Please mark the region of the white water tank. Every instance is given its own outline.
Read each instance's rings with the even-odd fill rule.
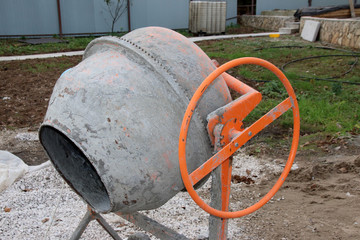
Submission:
[[[189,28],[190,32],[194,33],[207,34],[218,34],[225,33],[226,19],[226,2],[222,1],[190,1],[189,20]]]

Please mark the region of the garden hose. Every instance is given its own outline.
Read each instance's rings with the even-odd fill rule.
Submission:
[[[335,48],[322,46],[323,47],[318,47],[295,45],[288,45],[286,46],[277,46],[262,48],[255,49],[254,51],[257,51],[265,49],[278,48],[303,48],[307,47],[310,48],[314,48],[330,50],[335,50],[345,52],[351,54],[339,54],[323,55],[306,57],[293,60],[286,63],[280,68],[282,71],[286,73],[285,68],[287,66],[293,63],[302,61],[310,59],[326,57],[351,56],[356,58],[355,59],[355,60],[347,71],[340,75],[327,78],[309,77],[303,76],[299,76],[300,78],[305,79],[314,80],[325,81],[343,83],[356,85],[360,85],[360,82],[355,82],[339,80],[335,80],[351,72],[356,65],[359,61],[359,59],[360,53],[348,50],[338,49]],[[259,80],[254,80],[257,81]]]

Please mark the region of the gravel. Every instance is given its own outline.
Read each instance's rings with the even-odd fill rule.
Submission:
[[[16,182],[0,194],[0,238],[4,240],[9,239],[69,239],[86,211],[87,206],[70,188],[51,165],[40,170],[28,172],[25,176]],[[186,192],[180,192],[161,207],[154,210],[141,212],[146,215],[184,235],[191,239],[203,239],[208,237],[208,215],[195,204]],[[265,177],[268,172],[277,173],[283,169],[272,162],[262,160],[239,153],[234,159],[233,173],[242,176],[249,176],[249,172],[257,185]],[[144,233],[137,227],[116,215],[111,213],[102,215],[107,221],[118,233],[121,238],[126,239],[131,235],[137,233]],[[91,221],[81,239],[112,239],[101,227],[96,221]],[[229,231],[228,238],[233,239],[246,238],[246,230],[242,228],[242,219],[229,220]],[[247,198],[249,193],[252,197],[260,195],[244,188],[244,183],[232,184],[232,192],[241,192],[242,196]],[[210,180],[198,192],[206,202],[209,198]],[[233,211],[243,209],[242,200],[238,201],[229,205]],[[147,234],[153,239],[157,239],[153,235]]]

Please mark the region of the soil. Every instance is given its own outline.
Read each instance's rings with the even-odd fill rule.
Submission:
[[[296,163],[299,168],[291,172],[281,189],[275,196],[271,202],[265,205],[262,209],[251,215],[244,217],[245,231],[249,237],[246,239],[360,239],[360,169],[359,165],[360,161],[360,156],[355,156],[333,155],[335,156],[317,157],[296,157]],[[265,194],[270,188],[276,178],[269,181],[263,181],[258,185],[254,184],[249,187],[254,194],[250,194],[247,198],[254,199],[258,199],[255,193]],[[249,204],[255,200],[249,200]]]
[[[25,132],[33,133],[37,131],[44,118],[51,93],[54,86],[61,73],[70,67],[75,65],[81,61],[81,55],[74,57],[66,57],[47,59],[41,59],[18,61],[0,62],[0,128],[1,132],[0,141],[0,149],[10,151],[22,159],[29,165],[37,165],[48,159],[38,141],[26,141],[16,137],[18,133]]]
[[[331,141],[320,144],[326,148],[319,147],[319,151],[311,151],[303,150],[299,151],[295,161],[296,165],[280,190],[271,201],[258,211],[228,225],[241,232],[244,239],[360,239],[360,137],[356,136],[339,141]],[[48,160],[37,138],[37,130],[43,119],[53,87],[60,74],[65,70],[64,63],[75,65],[80,61],[82,57],[65,57],[52,59],[0,62],[0,150],[6,150],[18,156],[30,165],[36,165]],[[260,165],[265,166],[258,172],[250,167],[246,167],[246,171],[233,176],[234,189],[241,185],[241,191],[232,191],[232,200],[241,201],[242,208],[253,204],[268,192],[279,176],[279,171],[266,167],[269,162],[280,169],[285,165],[286,156],[283,151],[268,148],[255,141],[253,145],[245,146],[245,152],[261,159]],[[32,71],[28,69],[36,69],[37,64],[53,62],[60,67],[53,67],[48,70]],[[265,150],[256,151],[260,148],[264,146]]]

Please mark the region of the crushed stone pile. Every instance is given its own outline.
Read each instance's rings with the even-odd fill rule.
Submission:
[[[29,172],[5,190],[0,193],[0,235],[2,240],[13,239],[69,239],[71,235],[86,212],[87,206],[70,188],[51,165],[42,169]],[[186,192],[181,192],[160,208],[148,211],[141,211],[146,215],[184,235],[191,239],[205,239],[208,235],[208,214],[199,208],[192,200]],[[258,184],[268,171],[275,172],[280,172],[282,168],[270,162],[265,163],[258,159],[240,153],[234,158],[233,175],[245,176],[248,171],[255,173],[254,183]],[[117,232],[121,238],[126,239],[131,235],[139,232],[146,233],[137,227],[116,215],[111,213],[102,215]],[[87,228],[82,236],[83,239],[112,239],[96,221],[92,221]],[[229,239],[237,239],[246,238],[246,231],[242,227],[241,219],[234,219],[229,221]],[[207,203],[209,201],[210,181],[197,191]],[[247,189],[243,189],[245,183],[232,185],[232,191],[241,192],[246,198]],[[232,211],[243,209],[243,201],[239,200],[231,204]],[[147,234],[153,239],[158,239],[151,235]]]

